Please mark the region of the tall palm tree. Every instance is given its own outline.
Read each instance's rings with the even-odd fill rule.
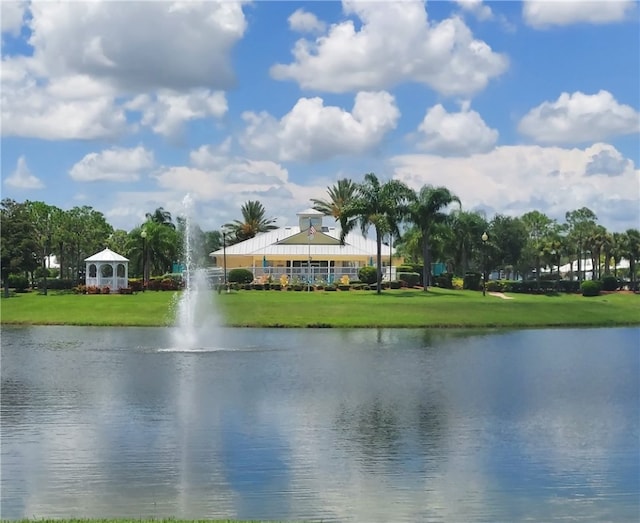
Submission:
[[[628,229],[624,234],[623,249],[624,255],[628,258],[629,262],[630,280],[632,289],[636,289],[635,285],[636,281],[636,265],[640,260],[640,231],[637,229]]]
[[[419,229],[421,236],[421,245],[422,255],[424,263],[423,268],[423,279],[424,289],[426,292],[431,284],[431,266],[432,236],[437,226],[444,223],[449,219],[449,215],[444,213],[443,210],[456,201],[460,206],[460,199],[445,187],[434,187],[430,185],[424,185],[415,196],[409,206],[408,219]]]
[[[473,256],[474,247],[479,245],[483,232],[487,231],[488,225],[484,217],[478,213],[473,211],[454,210],[451,215],[451,221],[450,226],[452,233],[452,240],[449,246],[450,255],[454,263],[454,272],[464,275],[470,268],[470,261]]]
[[[407,210],[407,205],[412,196],[412,191],[403,183],[395,179],[381,184],[374,172],[364,175],[364,181],[358,185],[356,195],[342,210],[340,218],[341,232],[340,239],[343,244],[346,235],[358,224],[365,235],[372,224],[376,232],[377,293],[381,294],[382,268],[382,256],[381,252],[382,240],[385,234],[399,234],[398,227]]]
[[[329,197],[327,200],[319,199],[311,199],[314,209],[321,212],[326,216],[331,216],[337,221],[339,221],[344,208],[348,204],[353,200],[357,192],[357,185],[351,179],[341,179],[334,185],[326,189]]]
[[[613,259],[614,269],[614,275],[617,279],[618,273],[618,266],[620,262],[624,255],[624,245],[625,235],[624,233],[614,232],[612,235],[611,258]]]
[[[229,244],[237,243],[254,237],[259,233],[265,232],[276,229],[275,219],[270,218],[266,218],[266,211],[263,205],[258,201],[247,201],[241,208],[242,220],[234,220],[233,222],[227,223],[222,226],[229,232]]]
[[[163,209],[163,207],[159,207],[152,213],[146,213],[145,218],[146,216],[147,221],[151,221],[159,224],[167,226],[175,230],[175,225],[173,222],[172,217],[170,212]]]

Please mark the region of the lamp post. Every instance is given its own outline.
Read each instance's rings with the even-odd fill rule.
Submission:
[[[483,232],[483,233],[481,238],[483,243],[483,296],[486,296],[486,282],[487,278],[486,269],[486,243],[488,239],[488,236],[486,232],[487,231]]]
[[[143,284],[142,291],[145,292],[146,282],[146,257],[147,259],[146,252],[146,244],[147,232],[143,229],[141,233],[142,241],[142,268],[143,276],[142,274]]]
[[[229,288],[227,280],[226,256],[226,232],[222,230],[223,248],[223,276],[224,286],[225,288],[227,293],[229,293]]]

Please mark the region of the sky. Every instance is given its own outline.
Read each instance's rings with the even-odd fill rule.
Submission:
[[[383,180],[399,179],[418,191],[424,184],[447,187],[461,199],[463,209],[515,217],[536,209],[563,223],[565,212],[587,206],[611,232],[640,227],[640,5],[633,0],[486,2],[480,0],[366,2],[229,2],[117,1],[17,2],[2,0],[1,135],[2,198],[41,200],[64,209],[86,204],[102,212],[114,227],[129,231],[144,221],[145,214],[161,206],[176,216],[184,213],[187,193],[194,202],[195,219],[203,230],[214,230],[239,217],[241,204],[258,199],[280,226],[297,224],[296,213],[311,206],[310,198],[325,198],[327,188],[344,176],[358,182],[370,171]]]

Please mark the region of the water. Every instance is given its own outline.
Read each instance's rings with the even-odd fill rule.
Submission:
[[[194,241],[193,208],[194,202],[188,193],[183,200],[185,230],[183,247],[185,270],[185,288],[178,296],[176,319],[178,329],[173,331],[173,350],[182,351],[194,350],[199,351],[212,349],[211,343],[215,341],[219,318],[214,303],[211,299],[210,287],[205,269],[198,267],[194,259],[193,246]]]
[[[298,330],[218,329],[215,342],[188,352],[173,346],[164,328],[2,327],[0,516],[4,518],[81,517],[154,517],[386,522],[445,521],[546,521],[637,522],[640,517],[639,328],[576,330],[543,330],[485,333],[409,330]]]

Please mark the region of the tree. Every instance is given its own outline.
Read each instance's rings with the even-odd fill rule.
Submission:
[[[540,283],[541,259],[544,253],[544,243],[552,233],[555,221],[539,211],[531,211],[522,216],[522,221],[527,232],[527,242],[523,250],[524,260],[529,269],[533,264],[536,272],[536,280],[539,288]]]
[[[172,217],[170,212],[163,209],[163,207],[159,207],[152,213],[146,213],[145,218],[146,216],[147,221],[155,222],[155,223],[167,226],[175,230],[175,225],[173,222]]]
[[[343,243],[346,236],[356,225],[360,226],[362,233],[366,235],[369,228],[372,224],[376,232],[377,293],[381,294],[382,270],[382,256],[381,251],[382,239],[385,234],[399,234],[398,226],[401,219],[408,211],[407,205],[412,196],[412,191],[404,184],[397,180],[391,180],[382,184],[374,173],[367,173],[364,177],[364,181],[358,185],[355,197],[343,208],[340,219],[341,231],[339,240]]]
[[[408,218],[410,222],[414,224],[420,233],[420,242],[423,261],[423,281],[424,289],[426,292],[431,284],[431,243],[432,237],[438,225],[443,224],[449,219],[449,215],[442,211],[455,202],[460,203],[460,199],[445,187],[435,187],[428,185],[424,185],[418,193],[414,195],[408,209]]]
[[[629,266],[631,287],[635,290],[635,284],[637,280],[636,275],[636,265],[640,260],[640,231],[637,229],[629,229],[624,233],[623,248],[623,252],[629,261]]]
[[[341,179],[333,186],[327,188],[329,198],[327,200],[317,199],[311,199],[314,209],[321,212],[326,216],[332,216],[336,221],[340,221],[343,210],[354,198],[357,192],[357,185],[351,179]]]
[[[0,208],[0,226],[2,233],[0,237],[1,275],[5,297],[9,297],[9,275],[25,272],[33,269],[35,260],[32,255],[37,248],[33,240],[33,228],[26,205],[10,199],[3,199]]]
[[[582,281],[584,277],[582,267],[583,254],[585,247],[585,243],[591,229],[595,226],[597,219],[595,213],[585,206],[576,210],[570,211],[565,214],[565,219],[568,226],[568,240],[572,246],[572,254],[575,254],[577,258],[578,281]],[[568,262],[572,263],[572,257],[570,257]]]
[[[55,212],[63,212],[59,209],[49,205],[41,201],[31,201],[27,200],[25,203],[28,215],[33,227],[32,237],[37,249],[37,253],[42,270],[43,278],[43,294],[47,295],[47,272],[46,262],[52,251],[52,242],[54,229],[53,222],[53,216]]]
[[[242,220],[234,220],[233,222],[227,223],[223,226],[227,231],[229,244],[237,243],[254,237],[259,233],[265,232],[276,229],[275,219],[266,217],[266,211],[263,205],[258,201],[247,201],[241,208]]]
[[[487,230],[488,225],[484,217],[480,214],[476,212],[458,210],[454,210],[451,215],[450,229],[451,233],[450,238],[450,242],[447,248],[453,263],[453,269],[456,274],[463,275],[470,270],[470,262],[474,256],[474,252],[478,252],[482,247],[482,234]]]
[[[499,269],[505,272],[508,278],[519,260],[526,242],[526,237],[527,231],[521,219],[502,215],[496,214],[490,223],[487,232],[494,250],[493,252],[495,257],[490,264],[491,267]]]

